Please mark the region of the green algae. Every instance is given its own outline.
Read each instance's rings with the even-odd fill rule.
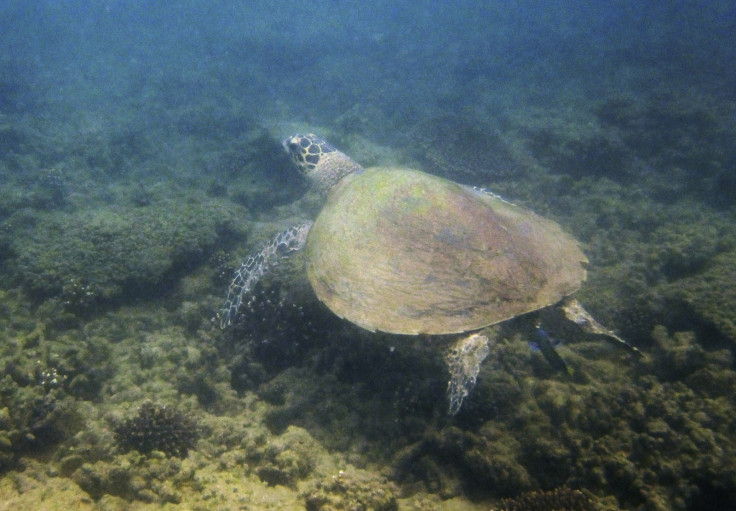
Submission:
[[[736,251],[731,250],[714,256],[698,274],[687,277],[674,283],[670,287],[670,292],[678,299],[685,303],[689,309],[703,321],[712,326],[732,343],[736,345],[736,285]]]
[[[402,338],[368,335],[334,322],[279,330],[281,345],[268,335],[270,326],[320,317],[307,292],[282,295],[261,330],[239,333],[242,343],[256,343],[243,359],[266,368],[260,378],[237,392],[232,386],[230,350],[211,350],[223,334],[209,327],[207,319],[221,299],[210,278],[214,269],[189,267],[172,295],[177,305],[166,314],[146,304],[111,308],[107,316],[84,321],[84,326],[38,330],[32,326],[10,335],[24,346],[49,346],[53,355],[83,338],[90,345],[78,353],[84,361],[96,354],[95,366],[116,362],[101,391],[107,400],[88,415],[85,427],[58,440],[54,469],[64,475],[54,482],[75,480],[90,492],[81,494],[69,486],[70,498],[96,498],[97,506],[217,506],[227,509],[258,501],[260,509],[303,509],[310,495],[329,503],[338,499],[331,477],[351,471],[342,454],[325,452],[324,445],[339,449],[357,460],[378,462],[405,494],[396,501],[399,509],[422,503],[430,509],[469,507],[467,495],[488,502],[536,488],[550,489],[563,484],[586,489],[610,503],[614,494],[623,507],[684,508],[689,489],[704,478],[729,489],[734,453],[731,441],[733,373],[728,351],[704,349],[701,334],[646,327],[651,349],[647,361],[637,366],[582,342],[560,348],[565,359],[581,366],[592,377],[584,382],[563,381],[536,363],[521,337],[500,340],[456,424],[450,424],[437,397],[443,395],[446,378],[436,352]],[[657,231],[654,249],[639,236],[627,237],[620,250],[638,250],[636,261],[610,256],[585,291],[599,307],[627,303],[616,291],[624,285],[646,299],[653,267],[661,290],[676,293],[675,284],[698,280],[720,257],[726,227],[718,224],[715,243],[709,233],[701,236],[684,221]],[[140,401],[153,397],[198,413],[206,431],[196,450],[179,465],[116,453],[104,414],[127,417]],[[377,493],[385,483],[377,470],[362,468],[354,492]],[[612,211],[621,211],[622,232],[630,233],[638,203],[611,202]],[[35,326],[31,316],[18,313],[18,296],[5,296],[6,317]],[[214,394],[205,412],[197,394],[204,385]],[[602,189],[585,208],[586,212],[608,202]],[[590,239],[601,254],[611,242],[601,235]],[[299,300],[302,311],[293,315],[289,299]],[[41,498],[39,489],[25,492],[26,499]],[[58,400],[75,403],[70,395],[55,394]],[[307,330],[315,337],[309,343],[299,336]],[[656,302],[650,296],[643,304],[651,310]],[[30,372],[34,362],[30,357],[22,365]],[[5,490],[12,499],[20,498],[14,490]],[[24,450],[17,454],[28,460],[31,453]],[[692,269],[681,279],[682,268]],[[32,465],[38,472],[50,469]]]
[[[398,511],[398,488],[384,478],[365,470],[346,467],[346,470],[341,470],[337,473],[315,484],[313,488],[305,493],[305,506],[308,511],[348,511],[358,509],[369,511]]]
[[[296,487],[297,482],[308,477],[314,469],[318,462],[318,458],[325,454],[321,447],[306,430],[293,426],[289,426],[286,431],[260,449],[250,453],[249,458],[257,461],[259,466],[256,472],[259,478],[271,486],[280,485]]]
[[[245,212],[231,204],[217,199],[183,197],[179,200],[169,199],[149,206],[134,208],[108,208],[51,215],[39,218],[35,226],[13,241],[12,247],[17,256],[11,263],[10,277],[23,284],[33,296],[40,300],[59,299],[71,312],[84,312],[100,304],[139,299],[143,296],[161,294],[181,275],[201,263],[226,240],[242,237],[246,231]]]
[[[689,113],[676,117],[677,126],[668,126],[672,138],[685,137],[700,126],[701,118],[707,118],[713,138],[708,143],[720,142],[724,147],[712,155],[719,161],[712,171],[716,177],[704,179],[702,183],[684,184],[682,173],[700,173],[699,164],[712,165],[704,156],[687,156],[686,162],[680,160],[687,148],[678,148],[679,153],[674,155],[658,149],[656,154],[642,153],[640,148],[627,143],[623,149],[629,162],[620,165],[633,174],[619,178],[608,172],[593,178],[601,165],[606,167],[605,154],[594,151],[603,161],[589,163],[590,171],[575,180],[571,179],[565,162],[552,162],[566,146],[558,140],[578,140],[595,135],[620,141],[625,124],[610,123],[600,112],[592,116],[585,111],[548,117],[536,110],[517,120],[537,159],[550,165],[548,171],[536,170],[538,176],[518,190],[521,197],[529,197],[531,208],[536,197],[552,204],[550,214],[555,215],[585,243],[585,251],[591,262],[588,281],[577,296],[604,324],[616,324],[624,336],[635,342],[648,343],[650,333],[657,321],[665,321],[674,328],[688,328],[685,324],[692,319],[702,324],[715,325],[722,335],[727,335],[730,310],[728,295],[729,263],[723,262],[734,249],[733,211],[722,209],[724,197],[721,189],[709,189],[727,166],[732,144],[723,140],[722,133],[729,128],[729,121],[711,105],[683,106],[684,98],[674,98],[669,103],[663,101],[652,107],[663,111],[666,103],[676,110],[686,108]],[[702,282],[713,283],[714,295],[723,300],[724,307],[704,296],[710,287]],[[557,142],[535,146],[540,133],[553,138]],[[705,206],[701,194],[710,194]]]
[[[177,509],[303,509],[311,497],[335,507],[351,505],[369,495],[392,506],[393,484],[399,488],[398,509],[487,509],[503,496],[564,485],[588,490],[608,508],[701,509],[732,497],[734,487],[734,400],[733,213],[723,207],[734,197],[723,118],[714,106],[679,98],[675,105],[661,99],[649,105],[625,100],[605,100],[596,106],[577,104],[564,113],[558,107],[512,118],[502,140],[495,128],[468,118],[435,118],[425,130],[456,128],[469,139],[457,164],[444,153],[427,155],[445,173],[456,171],[561,222],[585,242],[591,264],[589,281],[579,295],[600,319],[617,327],[647,350],[647,358],[637,364],[594,343],[565,338],[559,353],[589,378],[569,382],[554,374],[517,333],[504,330],[461,413],[453,422],[444,415],[442,399],[447,377],[436,353],[409,339],[361,333],[329,317],[287,272],[265,287],[251,318],[234,333],[213,330],[210,320],[224,294],[229,263],[258,244],[257,234],[244,246],[238,243],[259,227],[247,224],[250,215],[262,214],[262,232],[278,231],[309,210],[305,203],[273,208],[294,196],[280,172],[269,184],[262,180],[280,161],[265,154],[278,149],[278,140],[249,135],[248,147],[181,151],[181,162],[194,152],[196,167],[213,170],[220,177],[192,180],[218,199],[170,186],[132,188],[115,184],[95,195],[98,210],[78,211],[79,199],[47,186],[48,146],[33,130],[3,123],[0,138],[17,153],[3,157],[2,166],[37,180],[32,186],[10,183],[0,198],[0,258],[6,278],[0,296],[2,391],[0,395],[0,501],[16,508]],[[181,462],[116,452],[110,418],[126,418],[147,398],[197,414],[205,427],[197,449]],[[142,175],[156,165],[134,166],[152,155],[155,140],[135,137],[125,126],[107,140],[104,132],[90,132],[53,151],[64,160],[62,177],[94,167],[109,176]],[[188,104],[178,111],[178,137],[201,133],[220,142],[243,132]],[[342,126],[392,136],[403,128],[366,110],[338,119]],[[361,162],[388,157],[358,135],[345,133]],[[513,165],[485,170],[484,159],[511,154]],[[238,178],[240,168],[261,165],[261,175]],[[703,182],[684,179],[702,165]],[[172,166],[161,179],[177,178],[183,171]],[[43,305],[31,309],[27,292]],[[106,193],[114,204],[98,205]],[[40,415],[27,410],[60,410]]]

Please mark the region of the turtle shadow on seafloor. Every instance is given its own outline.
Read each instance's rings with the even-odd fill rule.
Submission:
[[[483,381],[484,375],[491,374],[494,381],[508,377],[496,366],[498,357],[509,356],[504,363],[518,368],[519,373],[542,378],[558,378],[575,383],[588,382],[584,369],[580,367],[580,356],[570,357],[571,351],[582,345],[590,352],[596,344],[599,357],[609,356],[612,349],[598,339],[591,340],[562,318],[555,317],[554,309],[522,316],[495,328],[499,341],[492,341],[491,356],[483,365],[483,373],[455,419],[447,415],[446,391],[449,374],[443,359],[444,353],[456,336],[405,336],[369,332],[335,316],[317,300],[305,281],[299,286],[294,280],[284,283],[273,280],[258,285],[248,305],[248,313],[240,315],[221,347],[221,353],[230,360],[231,387],[238,392],[253,391],[275,407],[269,414],[269,426],[277,433],[291,423],[323,432],[326,438],[338,411],[373,417],[382,417],[385,424],[379,425],[377,420],[364,420],[354,426],[354,435],[390,438],[401,443],[408,424],[450,423],[454,421],[465,427],[475,428],[502,411],[504,400]],[[541,321],[555,339],[563,340],[562,358],[574,370],[569,373],[551,364],[548,359],[530,348],[528,342],[534,340]],[[294,382],[295,370],[309,382]],[[514,348],[509,352],[504,339],[509,339]],[[385,425],[396,421],[402,425],[395,428]],[[293,385],[302,386],[297,392]]]

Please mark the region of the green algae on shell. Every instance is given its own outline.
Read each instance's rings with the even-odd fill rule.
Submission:
[[[583,266],[587,260],[574,239],[555,223],[493,195],[414,170],[390,168],[376,168],[347,176],[331,190],[326,204],[311,228],[306,247],[309,279],[318,297],[336,314],[368,330],[404,334],[444,334],[470,331],[554,304],[577,290],[587,274]]]

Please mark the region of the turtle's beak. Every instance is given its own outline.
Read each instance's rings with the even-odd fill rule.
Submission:
[[[303,151],[302,144],[304,138],[301,134],[296,134],[283,140],[282,145],[286,151],[295,161],[299,166],[301,160],[300,155]]]
[[[296,145],[298,145],[296,141],[295,142],[295,137],[287,137],[282,141],[282,145],[287,152],[291,154],[294,150]]]

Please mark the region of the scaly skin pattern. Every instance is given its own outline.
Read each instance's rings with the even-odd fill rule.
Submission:
[[[286,139],[282,143],[301,173],[312,181],[319,190],[326,193],[346,175],[363,172],[363,167],[322,139],[313,134],[297,134]]]

